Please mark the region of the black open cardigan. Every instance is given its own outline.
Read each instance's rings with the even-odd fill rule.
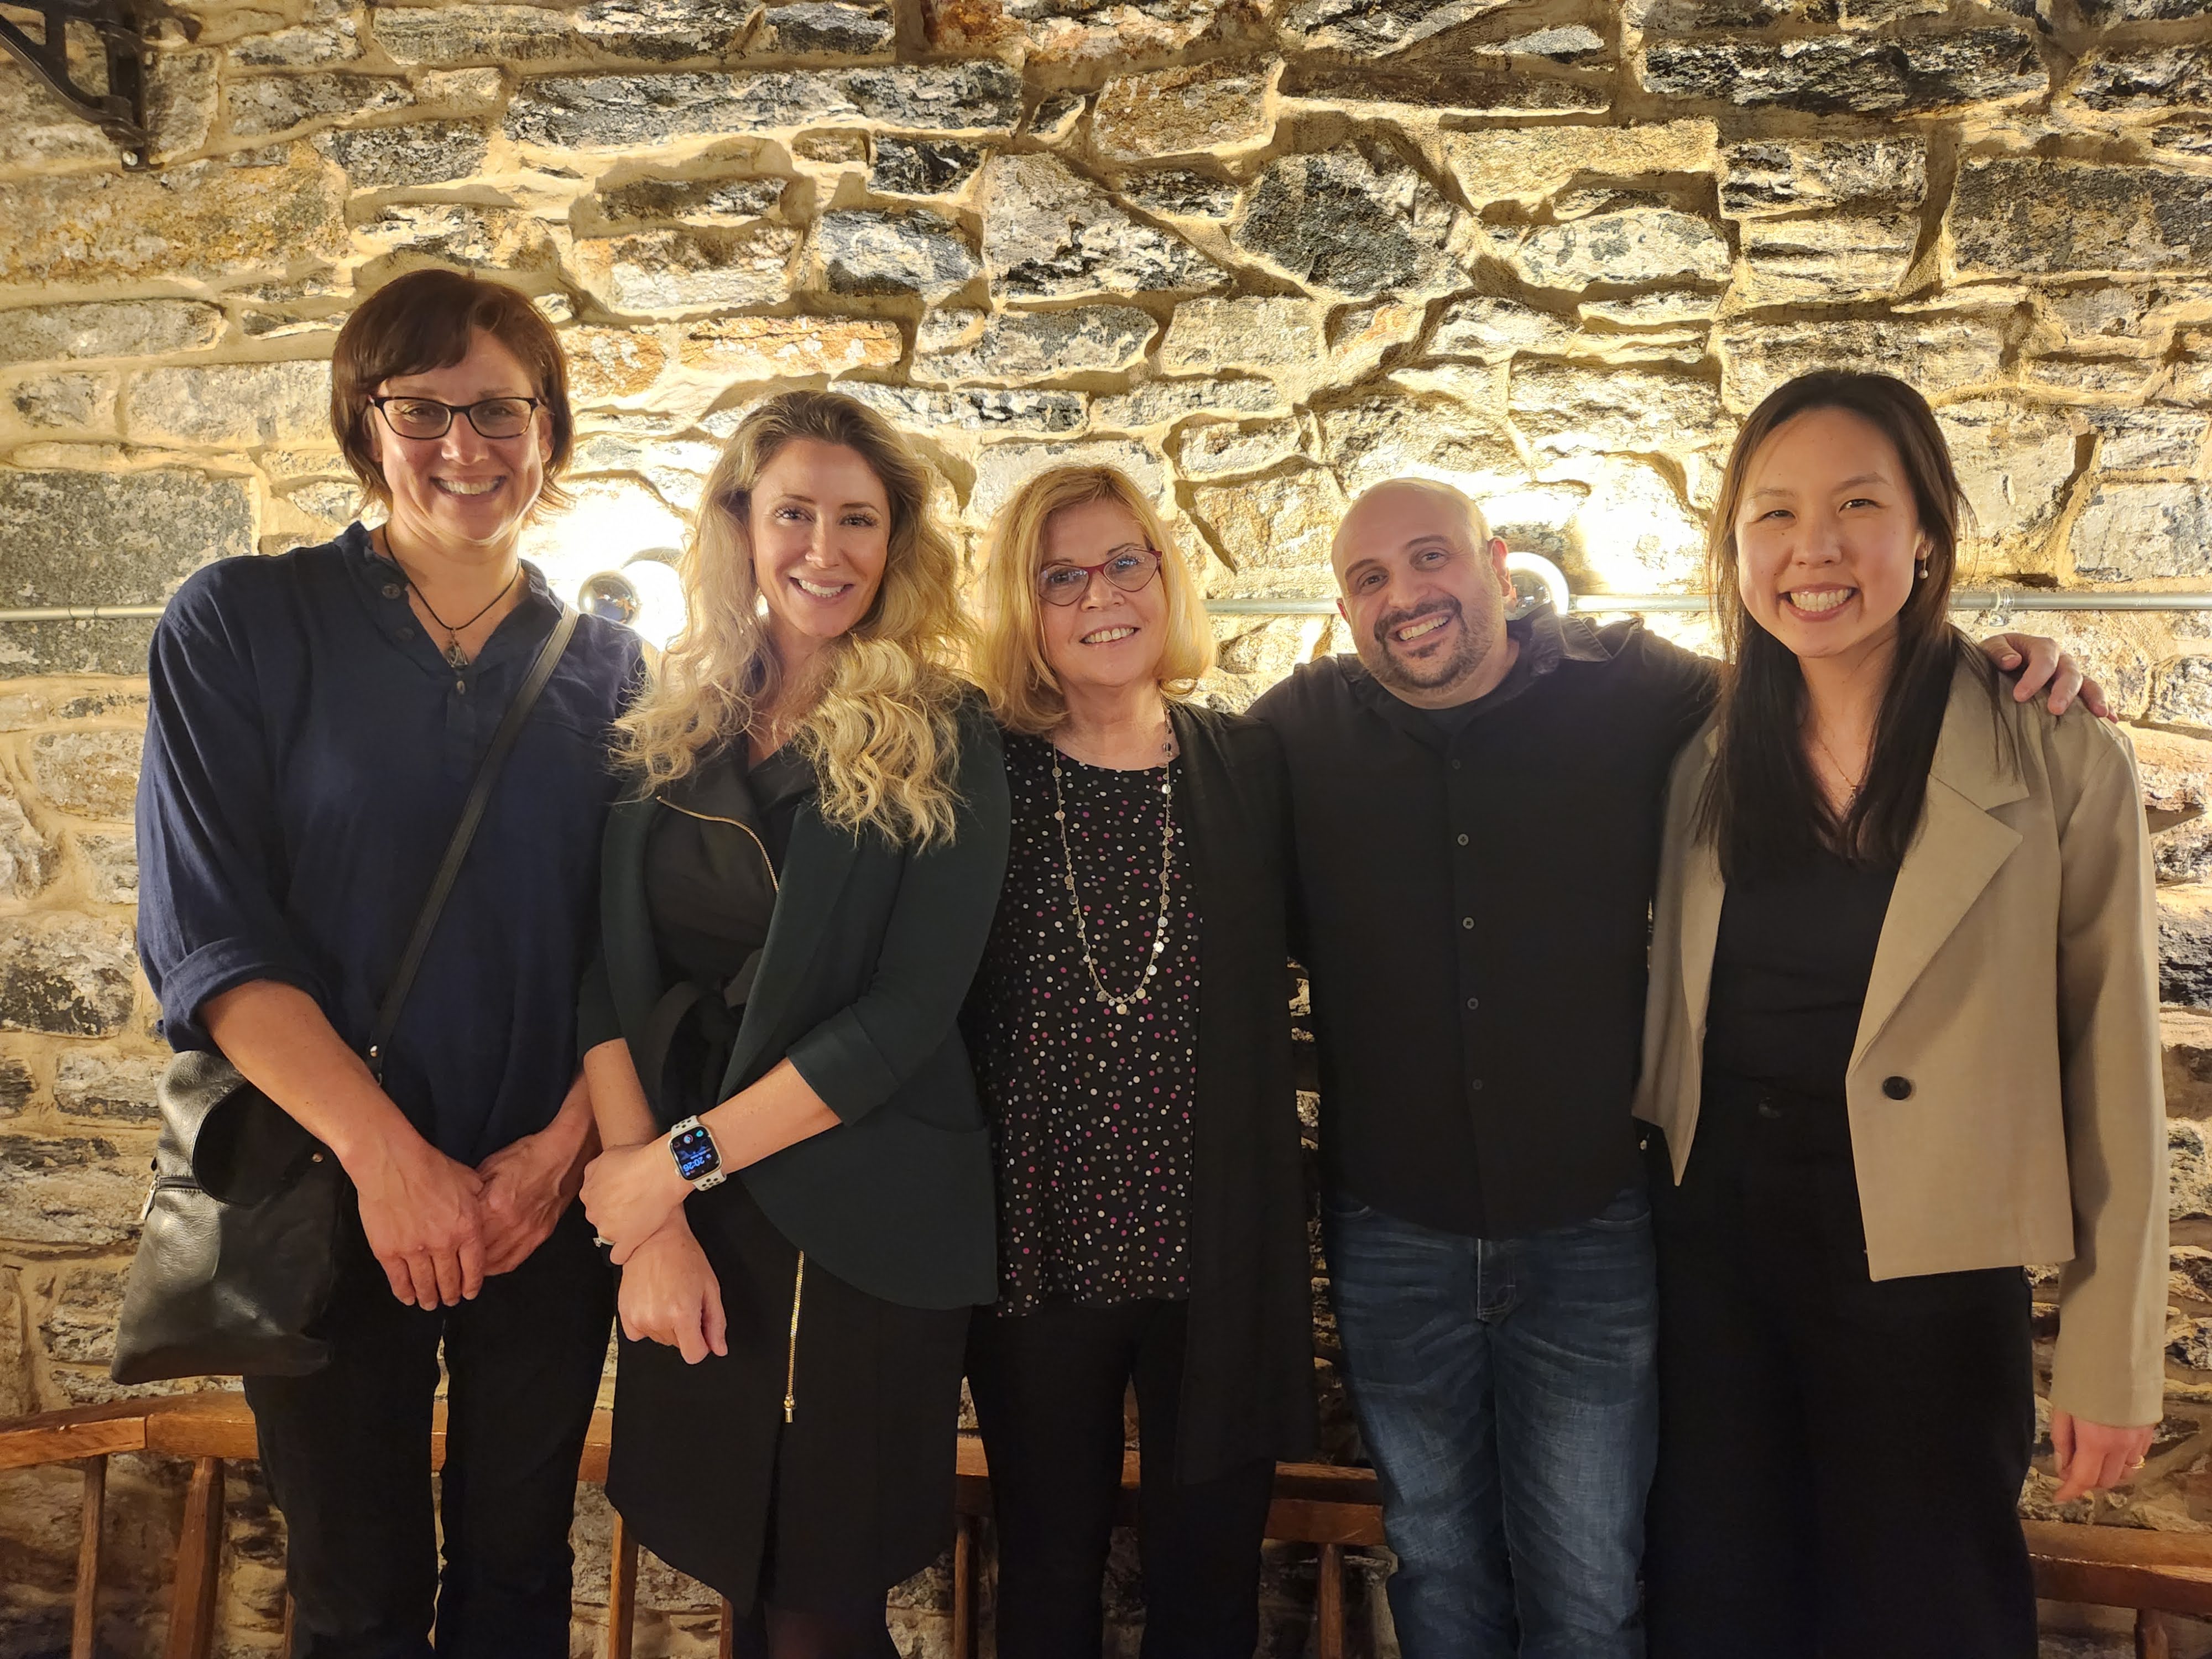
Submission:
[[[1276,733],[1251,718],[1177,705],[1170,714],[1182,757],[1182,799],[1200,910],[1198,1065],[1190,1229],[1190,1302],[1181,1398],[1177,1479],[1201,1481],[1245,1462],[1308,1455],[1316,1437],[1306,1198],[1292,1069],[1286,912],[1291,826],[1285,764]]]
[[[746,1167],[738,1176],[782,1235],[831,1273],[867,1293],[910,1307],[947,1308],[992,1301],[996,1296],[994,1194],[988,1139],[957,1017],[987,939],[1006,868],[1009,800],[998,730],[975,702],[963,710],[957,786],[960,798],[953,840],[917,851],[873,831],[856,833],[828,824],[811,799],[799,809],[781,876],[776,906],[719,1097],[727,1100],[787,1057],[841,1122]],[[651,1012],[665,988],[647,904],[645,854],[658,800],[625,800],[612,809],[603,844],[600,954],[583,988],[580,1042],[585,1048],[621,1036],[636,1056]]]

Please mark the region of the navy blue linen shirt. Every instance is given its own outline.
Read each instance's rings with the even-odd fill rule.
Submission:
[[[140,952],[173,1048],[213,1048],[199,1018],[209,999],[253,980],[288,982],[313,996],[343,1039],[360,1051],[491,736],[559,612],[541,574],[526,564],[528,592],[468,667],[455,671],[416,621],[399,577],[356,523],[332,543],[274,556],[226,558],[195,574],[170,603],[151,641],[149,723],[137,803]],[[609,759],[610,726],[640,673],[636,637],[615,624],[585,616],[510,755],[386,1054],[385,1090],[428,1139],[470,1164],[550,1121],[574,1078],[578,984],[595,934],[599,838],[617,782]]]

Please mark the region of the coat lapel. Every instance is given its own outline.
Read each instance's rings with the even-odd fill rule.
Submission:
[[[622,799],[611,811],[602,848],[602,949],[616,1012],[623,1032],[634,1042],[641,1036],[661,990],[658,952],[653,940],[645,890],[645,848],[659,803],[649,799]]]
[[[1681,842],[1691,849],[1683,879],[1679,934],[1683,995],[1690,1030],[1702,1035],[1708,1006],[1711,971],[1725,890],[1717,850],[1709,841],[1682,835]],[[1702,740],[1707,763],[1692,776],[1682,779],[1681,797],[1668,803],[1679,826],[1686,826],[1697,808],[1717,745],[1717,734],[1708,730]]]
[[[1855,1067],[1929,964],[2021,842],[2022,836],[1989,810],[2026,798],[2028,789],[2014,769],[2002,763],[1985,690],[1970,670],[1956,677],[1930,773],[1921,824],[1899,869],[1871,972],[1852,1060]]]

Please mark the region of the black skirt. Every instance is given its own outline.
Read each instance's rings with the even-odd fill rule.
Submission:
[[[687,1201],[686,1214],[718,1279],[728,1325],[728,1353],[690,1366],[669,1346],[621,1340],[607,1493],[643,1547],[750,1612],[757,1599],[798,1610],[841,1611],[880,1595],[933,1563],[951,1540],[958,1402],[969,1310],[911,1309],[867,1295],[807,1261],[773,1225],[738,1177]]]

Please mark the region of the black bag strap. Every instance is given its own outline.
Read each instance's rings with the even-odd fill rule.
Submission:
[[[552,630],[507,708],[476,774],[459,820],[417,918],[392,981],[380,1005],[365,1055],[373,1076],[381,1083],[383,1050],[391,1036],[485,811],[497,777],[532,707],[555,671],[578,623],[579,612],[563,605]]]

